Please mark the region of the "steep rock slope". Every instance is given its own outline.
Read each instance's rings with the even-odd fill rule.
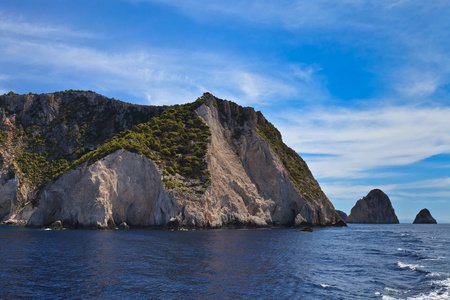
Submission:
[[[414,222],[413,220],[413,224],[437,224],[436,220],[433,218],[429,210],[427,209],[422,209],[416,216]]]
[[[348,216],[347,215],[345,212],[338,210],[336,210],[336,211],[344,222],[345,222]]]
[[[70,92],[32,96],[31,102],[39,100],[41,107],[31,111],[41,111],[43,120],[24,127],[23,131],[10,136],[17,126],[23,126],[18,116],[25,115],[18,109],[11,114],[11,107],[4,109],[16,119],[12,130],[5,130],[10,146],[5,148],[5,157],[10,154],[8,167],[3,169],[5,198],[2,218],[27,216],[29,226],[46,226],[59,220],[66,226],[113,227],[125,222],[132,226],[208,227],[239,226],[305,225],[322,226],[345,225],[313,177],[304,161],[291,149],[282,143],[280,133],[258,112],[206,94],[194,103],[182,106],[162,107],[134,106],[111,100],[91,92]],[[53,117],[43,112],[48,105],[46,99],[58,99],[52,103],[69,103],[74,108],[76,101],[91,101],[96,105],[85,111],[81,108],[74,115],[84,116],[92,111],[105,111],[113,103],[114,108],[106,119],[101,114],[90,117],[103,119],[100,125],[67,114],[60,129],[70,137],[62,143],[54,140],[51,152],[47,143],[57,132],[50,126],[55,119],[61,118],[61,113],[55,112]],[[34,172],[44,178],[30,176],[26,165],[19,162],[26,152],[31,162],[43,162],[46,166],[63,157],[65,164],[58,165],[57,173],[43,176],[42,172]],[[44,136],[44,142],[34,146],[35,135]],[[86,139],[97,131],[99,125],[103,130],[100,136]],[[84,127],[85,131],[70,135],[71,130]],[[77,142],[82,145],[75,151],[72,145]],[[40,126],[33,136],[32,126]],[[32,212],[28,203],[38,207]],[[18,211],[26,204],[26,213]],[[15,196],[20,189],[23,198]],[[4,124],[12,119],[4,116]],[[6,172],[13,166],[13,175]],[[114,125],[104,127],[104,121]],[[16,101],[5,101],[9,106]],[[57,112],[55,105],[48,106]],[[11,154],[13,147],[18,155]]]
[[[385,193],[378,189],[374,189],[368,193],[368,195],[357,201],[355,205],[351,210],[350,214],[345,221],[348,223],[369,223],[382,224],[399,223],[398,219],[392,206],[391,202],[389,198]]]
[[[285,225],[334,225],[343,223],[335,211],[333,206],[320,189],[303,160],[295,153],[300,162],[294,167],[300,174],[290,174],[282,161],[283,157],[288,165],[291,153],[285,151],[283,146],[292,151],[283,144],[279,133],[260,113],[256,113],[252,108],[243,108],[229,101],[220,100],[209,95],[207,105],[200,107],[198,112],[208,125],[212,133],[211,142],[208,154],[208,167],[211,173],[212,186],[207,196],[210,200],[221,199],[221,217],[215,219],[223,222],[262,225],[280,224]],[[274,136],[271,140],[272,146],[259,132],[269,131],[267,127],[271,129]],[[294,181],[293,176],[297,177],[298,185]]]

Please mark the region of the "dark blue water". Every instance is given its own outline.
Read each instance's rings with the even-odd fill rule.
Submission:
[[[348,228],[328,228],[314,229],[314,233],[304,233],[294,229],[166,231],[146,230],[117,231],[85,230],[46,231],[11,227],[0,227],[0,299],[7,299],[201,299],[407,299],[450,299],[450,224],[426,225],[399,224],[395,225],[362,225],[350,224]]]

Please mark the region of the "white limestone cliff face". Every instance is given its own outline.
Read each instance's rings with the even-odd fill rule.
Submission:
[[[74,226],[97,227],[101,228],[112,227],[123,222],[133,226],[148,226],[166,224],[173,215],[177,215],[179,211],[176,201],[164,190],[160,175],[154,163],[146,157],[123,150],[119,150],[98,161],[90,166],[83,165],[67,173],[44,189],[38,208],[28,221],[28,226],[45,226],[59,220],[65,225]]]
[[[209,126],[211,133],[211,138],[207,158],[208,167],[211,173],[212,185],[206,194],[207,202],[211,208],[209,212],[212,226],[220,226],[236,222],[241,224],[261,226],[276,225],[334,225],[341,221],[337,215],[331,202],[323,194],[323,199],[316,199],[317,203],[312,200],[307,201],[296,189],[278,156],[271,148],[267,141],[255,131],[253,118],[257,116],[252,109],[250,113],[250,119],[245,125],[245,134],[233,141],[231,129],[227,128],[220,122],[217,110],[211,102],[206,105],[201,106],[197,111]]]
[[[2,174],[0,181],[0,222],[13,223],[23,223],[27,221],[30,216],[28,206],[22,207],[21,204],[25,202],[27,198],[29,192],[27,184],[20,184],[20,180],[19,180],[17,175],[12,178],[8,178],[8,174]]]
[[[0,221],[3,221],[9,218],[13,213],[14,207],[16,203],[15,198],[16,193],[18,188],[18,180],[14,178],[10,179],[4,179],[0,180]]]

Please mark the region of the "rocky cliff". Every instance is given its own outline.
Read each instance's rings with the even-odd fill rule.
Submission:
[[[228,101],[218,99],[207,93],[195,102],[184,105],[159,107],[131,105],[90,92],[69,91],[51,94],[5,95],[0,97],[3,118],[0,122],[1,146],[0,220],[28,221],[29,226],[46,226],[60,220],[65,227],[88,227],[111,228],[125,222],[131,226],[154,226],[212,228],[232,226],[322,226],[345,225],[301,158],[282,142],[280,133],[260,113]]]
[[[368,195],[357,201],[355,205],[351,210],[350,214],[345,221],[348,223],[367,223],[384,224],[399,223],[398,219],[392,206],[391,202],[389,198],[385,193],[378,189],[373,189],[375,190],[370,191]]]
[[[437,224],[436,220],[434,219],[428,209],[422,209],[416,216],[415,221],[414,219],[413,224]]]
[[[343,221],[345,222],[348,216],[347,215],[345,212],[338,210],[336,210],[336,211]]]

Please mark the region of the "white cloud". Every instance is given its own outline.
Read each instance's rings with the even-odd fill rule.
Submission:
[[[350,109],[340,109],[318,110],[309,112],[301,111],[290,111],[278,115],[275,123],[282,133],[285,142],[297,151],[301,153],[327,154],[327,156],[308,157],[308,164],[317,178],[356,178],[367,177],[373,169],[388,166],[396,166],[410,164],[434,155],[445,153],[450,153],[450,117],[450,108],[443,108],[411,107],[403,106],[364,110]]]
[[[14,18],[0,11],[0,32],[4,35],[12,35],[16,37],[23,36],[35,38],[42,38],[54,40],[58,39],[79,38],[93,38],[98,36],[91,33],[84,32],[75,30],[62,26],[56,26],[50,23],[37,23],[37,24],[23,21],[24,18],[16,17]]]
[[[450,3],[443,1],[426,2],[418,0],[370,0],[366,1],[354,0],[338,1],[322,0],[310,1],[306,0],[288,1],[255,0],[251,1],[207,1],[187,0],[179,1],[157,0],[141,0],[160,3],[175,7],[179,11],[201,23],[231,20],[265,28],[282,28],[294,32],[305,44],[319,44],[325,41],[330,41],[347,51],[348,47],[355,50],[356,55],[367,56],[378,56],[376,64],[369,66],[367,71],[376,74],[378,80],[385,85],[377,90],[387,89],[393,91],[399,102],[413,101],[420,102],[426,97],[435,93],[438,88],[446,85],[450,77],[450,24],[447,19],[450,12]]]
[[[215,18],[218,16],[237,18],[245,21],[263,25],[269,25],[277,24],[290,29],[295,29],[303,27],[333,26],[341,26],[341,24],[352,23],[348,21],[356,18],[343,18],[352,15],[349,8],[359,8],[362,6],[360,1],[342,1],[338,2],[332,1],[295,1],[281,0],[277,1],[263,0],[246,1],[230,0],[225,3],[221,1],[210,1],[206,2],[193,0],[174,1],[164,0],[131,0],[131,2],[151,2],[162,3],[175,7],[184,14],[200,21],[210,18]]]
[[[149,101],[154,105],[180,103],[192,101],[204,92],[209,91],[219,96],[233,100],[238,99],[240,104],[247,105],[268,103],[269,99],[290,97],[301,94],[316,95],[316,88],[321,84],[315,84],[314,74],[316,69],[305,65],[288,66],[285,71],[272,72],[272,75],[264,75],[256,69],[260,69],[261,65],[256,66],[237,58],[214,53],[200,52],[190,52],[185,50],[148,48],[133,52],[108,52],[89,47],[74,45],[69,41],[51,42],[39,39],[29,40],[0,35],[0,42],[4,45],[0,49],[0,62],[6,65],[14,63],[14,73],[10,74],[10,79],[31,79],[36,82],[44,82],[61,81],[63,77],[66,83],[75,82],[79,85],[84,83],[91,89],[101,92],[120,91]],[[27,70],[21,72],[19,66]],[[39,72],[46,72],[44,76]]]
[[[441,188],[448,189],[450,193],[450,177],[445,177],[447,178],[441,178],[425,180],[417,182],[413,182],[399,185],[398,188],[402,190],[408,189],[434,189]]]
[[[450,198],[450,178],[438,178],[427,180],[410,182],[406,183],[397,183],[381,185],[364,185],[352,184],[346,181],[335,181],[331,183],[322,183],[321,185],[326,194],[335,199],[343,199],[356,201],[366,195],[371,190],[377,188],[382,190],[389,195],[396,195],[394,197],[399,201],[407,199],[419,198],[423,198],[427,199],[432,198]],[[429,191],[417,191],[417,190],[429,189]]]
[[[335,203],[349,203],[354,204],[359,199],[367,195],[368,192],[376,188],[382,189],[383,191],[387,190],[387,186],[362,185],[354,184],[350,184],[344,181],[337,181],[332,183],[321,183],[321,188],[330,199]]]
[[[403,70],[401,73],[403,74],[398,74],[397,81],[395,84],[398,92],[405,97],[415,99],[419,98],[420,99],[427,97],[433,94],[436,90],[440,84],[440,79],[436,77],[438,72],[420,72],[417,68],[413,69],[409,68],[409,70]]]
[[[131,2],[147,2],[162,3],[177,8],[180,12],[201,22],[202,20],[223,16],[263,25],[280,25],[293,30],[304,28],[329,28],[333,29],[342,28],[354,28],[362,30],[376,30],[381,26],[386,29],[394,30],[398,28],[403,30],[412,22],[420,21],[430,13],[441,13],[441,18],[434,21],[445,21],[445,12],[449,7],[447,3],[441,2],[425,3],[419,0],[396,1],[386,0],[345,0],[341,1],[323,0],[310,1],[306,0],[251,0],[247,1],[231,0],[226,2],[214,0],[206,2],[194,0],[127,0]],[[409,20],[411,12],[419,12],[423,14],[414,14],[415,20]]]

